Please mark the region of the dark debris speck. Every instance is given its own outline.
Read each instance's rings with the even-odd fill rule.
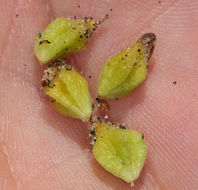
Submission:
[[[43,40],[39,42],[39,46],[40,45],[44,43],[50,44],[52,43],[47,40]]]
[[[127,128],[123,125],[118,126],[122,129],[126,129]]]
[[[97,96],[96,100],[99,104],[101,100],[99,97],[98,98]]]
[[[96,131],[94,129],[90,131],[91,135],[96,135]]]
[[[101,117],[98,116],[97,118],[98,122],[102,123],[100,122],[102,122]]]

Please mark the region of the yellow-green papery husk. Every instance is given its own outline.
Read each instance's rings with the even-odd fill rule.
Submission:
[[[97,123],[95,130],[97,139],[93,147],[93,153],[95,158],[101,166],[114,175],[120,178],[129,183],[133,183],[139,176],[142,169],[144,165],[145,160],[147,151],[147,146],[142,134],[135,130],[121,129],[116,126],[109,125],[104,123]]]
[[[55,109],[55,110],[64,115],[74,118],[80,119],[83,121],[88,121],[91,115],[92,111],[92,106],[89,92],[87,82],[84,77],[79,74],[75,69],[70,66],[61,66],[58,70],[53,79],[48,85],[44,87],[44,92],[49,96],[52,98],[52,105]],[[48,68],[48,73],[50,73]]]
[[[99,22],[100,21],[97,21],[87,17],[83,19],[73,20],[66,18],[61,17],[53,21],[45,28],[43,32],[39,33],[35,41],[34,48],[34,52],[38,60],[41,64],[44,64],[56,59],[59,58],[63,57],[73,52],[78,52],[84,49],[88,41],[88,39],[96,29]]]
[[[107,61],[105,63],[102,68],[98,85],[98,95],[103,97],[110,98],[120,98],[129,94],[141,84],[145,79],[147,75],[147,69],[148,63],[153,51],[156,39],[156,34],[150,33],[145,34],[133,44],[128,47],[112,57]]]

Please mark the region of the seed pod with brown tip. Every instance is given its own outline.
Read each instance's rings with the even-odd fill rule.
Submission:
[[[154,49],[156,38],[155,34],[151,33],[147,33],[137,40],[137,42],[129,46],[129,47],[110,58],[103,66],[100,76],[98,87],[98,95],[103,97],[112,98],[116,99],[127,95],[140,85],[145,79],[147,75],[147,69],[148,63]]]

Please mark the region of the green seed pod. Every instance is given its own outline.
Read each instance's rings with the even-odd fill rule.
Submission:
[[[110,58],[103,66],[98,85],[98,92],[99,96],[110,98],[119,98],[127,95],[140,85],[145,79],[147,75],[147,68],[148,62],[151,56],[154,49],[156,38],[155,34],[150,33],[145,34],[133,44],[124,50]]]
[[[44,76],[42,80],[42,87],[45,93],[52,98],[51,102],[56,111],[60,112],[62,114],[73,118],[77,118],[82,120],[83,121],[88,121],[91,115],[92,111],[92,106],[88,89],[87,83],[85,79],[69,65],[64,62],[60,61],[56,61],[52,63],[51,63],[45,71]]]
[[[87,18],[77,20],[73,20],[66,18],[59,18],[51,22],[46,28],[43,32],[38,35],[35,41],[34,52],[38,60],[41,64],[44,64],[61,57],[68,55],[69,53],[82,51],[88,42],[88,38],[90,37],[97,27],[97,25],[101,23],[107,17],[104,17],[100,20],[94,20],[91,18],[85,17]]]
[[[143,167],[146,156],[147,150],[147,146],[144,139],[143,135],[139,132],[135,130],[122,129],[116,126],[112,126],[102,123],[97,123],[95,128],[96,136],[96,141],[93,147],[93,152],[95,159],[99,162],[101,166],[114,175],[122,179],[127,182],[132,184],[138,178]]]

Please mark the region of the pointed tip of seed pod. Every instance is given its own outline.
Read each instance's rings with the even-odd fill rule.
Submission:
[[[105,21],[108,17],[108,14],[104,15],[106,16],[101,17],[101,18],[96,20],[91,17],[85,17],[81,19],[82,22],[86,24],[86,29],[85,33],[87,36],[87,38],[91,37],[93,32],[97,29],[98,25],[99,25]]]
[[[155,45],[156,39],[157,39],[155,34],[153,33],[147,33],[143,35],[142,36],[140,39],[142,41],[144,48],[146,58],[147,62],[148,62],[152,55]]]
[[[156,39],[156,35],[153,33],[147,33],[143,35],[142,34],[141,40],[142,38],[143,42],[148,43],[153,43]]]
[[[102,23],[106,20],[108,19],[109,15],[107,14],[105,15],[99,19],[97,20],[96,21],[96,25],[98,25]]]

